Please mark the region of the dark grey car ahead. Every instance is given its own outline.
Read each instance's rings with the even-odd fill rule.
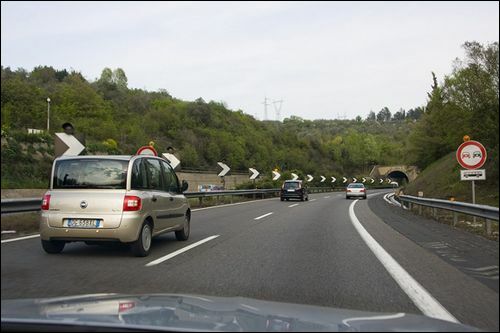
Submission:
[[[308,194],[307,187],[304,186],[301,180],[288,180],[283,183],[280,194],[280,200],[282,201],[292,199],[298,199],[302,201],[308,200]]]

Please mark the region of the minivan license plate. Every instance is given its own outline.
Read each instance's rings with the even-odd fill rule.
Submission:
[[[65,219],[63,223],[64,227],[75,228],[102,228],[102,221],[98,219]]]

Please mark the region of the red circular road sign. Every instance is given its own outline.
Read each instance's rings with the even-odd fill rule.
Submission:
[[[158,156],[158,155],[155,149],[151,146],[144,146],[140,148],[139,148],[136,154],[137,155],[143,155]]]
[[[463,167],[467,169],[475,169],[479,168],[484,165],[487,157],[487,153],[485,147],[480,143],[476,141],[470,140],[465,142],[460,145],[456,152],[456,157],[459,164]]]

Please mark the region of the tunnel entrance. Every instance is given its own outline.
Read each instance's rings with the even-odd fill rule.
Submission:
[[[401,171],[392,171],[386,176],[389,178],[393,181],[397,181],[400,186],[405,185],[409,182],[408,176],[403,172]]]

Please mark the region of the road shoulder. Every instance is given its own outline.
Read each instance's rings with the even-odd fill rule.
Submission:
[[[367,201],[359,201],[355,208],[355,214],[366,229],[393,258],[416,280],[425,288],[450,312],[462,323],[485,329],[498,331],[499,303],[498,293],[471,277],[465,274],[438,256],[419,245],[387,224],[371,210],[368,201],[375,200],[383,200],[379,195]],[[387,209],[398,209],[395,207],[387,207]]]

